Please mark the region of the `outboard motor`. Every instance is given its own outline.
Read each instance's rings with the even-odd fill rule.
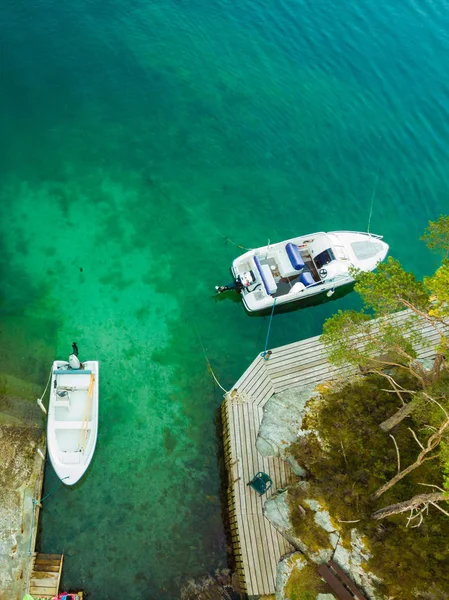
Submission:
[[[219,294],[228,291],[234,290],[241,293],[242,287],[243,287],[241,283],[238,279],[226,285],[215,286],[218,295]]]
[[[71,369],[79,370],[81,368],[81,364],[78,358],[75,354],[71,354],[69,357],[69,365]]]
[[[76,342],[72,342],[72,348],[73,352],[69,357],[69,365],[71,369],[73,369],[77,370],[81,368],[81,364],[78,358],[78,348]]]

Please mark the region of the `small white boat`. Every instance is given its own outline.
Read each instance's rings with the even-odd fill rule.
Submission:
[[[219,286],[215,289],[219,292],[234,288],[241,293],[243,302],[248,312],[267,310],[272,307],[294,302],[324,294],[331,296],[337,288],[350,284],[354,281],[350,273],[351,266],[366,271],[373,271],[379,262],[385,259],[389,248],[380,235],[348,231],[335,231],[327,233],[320,232],[294,238],[248,251],[233,261],[231,270],[235,281],[228,286]]]
[[[47,442],[50,459],[57,475],[66,485],[73,485],[82,477],[91,462],[94,452],[97,438],[99,406],[99,361],[88,361],[81,364],[73,354],[68,361],[55,361],[53,365],[48,414],[47,431]]]

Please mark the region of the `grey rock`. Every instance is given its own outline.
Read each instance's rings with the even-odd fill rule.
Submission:
[[[290,600],[285,594],[285,587],[294,569],[301,571],[307,564],[307,560],[301,552],[296,552],[283,556],[277,566],[276,575],[276,600]]]
[[[306,405],[309,400],[317,395],[313,384],[308,386],[293,388],[274,395],[265,405],[263,419],[259,429],[256,446],[262,456],[278,456],[285,457],[288,453],[288,447],[297,440],[302,431],[301,429],[304,416],[306,412]],[[302,473],[305,473],[303,468],[296,463],[295,468]]]

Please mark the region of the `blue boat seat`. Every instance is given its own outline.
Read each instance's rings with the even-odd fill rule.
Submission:
[[[286,252],[291,264],[295,271],[299,271],[303,269],[305,264],[300,252],[298,246],[290,242],[285,245]]]
[[[256,266],[266,291],[266,293],[270,295],[276,292],[277,288],[277,285],[274,278],[268,265],[264,264],[264,265],[261,264],[259,258],[256,256],[254,256],[254,262]]]
[[[274,257],[279,269],[280,276],[284,278],[289,277],[295,277],[299,275],[304,266],[304,262],[299,249],[294,243],[288,242],[285,246],[278,249]]]
[[[306,270],[301,273],[300,278],[299,278],[301,283],[303,283],[306,287],[311,285],[315,283],[315,282],[311,273],[308,269],[306,272]]]

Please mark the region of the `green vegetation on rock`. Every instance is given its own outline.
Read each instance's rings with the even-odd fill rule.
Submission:
[[[421,282],[403,268],[397,260],[390,258],[373,273],[354,272],[355,286],[364,303],[363,311],[340,311],[325,322],[322,339],[334,364],[349,366],[360,375],[347,383],[330,389],[321,385],[319,397],[310,401],[302,428],[312,432],[300,438],[292,448],[295,459],[309,471],[308,494],[327,509],[342,533],[341,543],[348,546],[351,529],[356,527],[371,554],[366,567],[383,581],[380,593],[390,598],[424,597],[434,600],[449,597],[449,549],[446,542],[449,537],[449,370],[446,356],[449,346],[449,217],[442,216],[430,225],[424,237],[430,248],[442,252],[444,257],[441,265],[434,274]],[[416,348],[427,346],[422,333],[423,325],[437,334],[435,358],[420,361]],[[291,510],[293,525],[298,536],[313,547],[310,539],[305,540],[305,517],[297,507],[302,500],[291,495]],[[321,537],[316,535],[316,546],[322,543]],[[408,313],[395,314],[408,308]]]
[[[391,478],[397,472],[397,457],[394,444],[388,433],[382,431],[378,425],[397,405],[397,398],[386,391],[383,379],[375,374],[335,390],[322,393],[311,408],[305,427],[319,430],[320,442],[313,433],[302,438],[291,448],[296,459],[307,468],[310,474],[307,496],[315,499],[331,513],[342,533],[341,543],[348,547],[351,529],[355,527],[364,538],[372,557],[366,566],[383,580],[385,592],[396,598],[413,597],[414,591],[427,589],[430,582],[438,582],[438,588],[449,594],[449,572],[442,567],[449,559],[449,518],[438,510],[431,508],[419,528],[412,528],[413,523],[408,527],[403,515],[398,515],[380,522],[372,518],[373,512],[385,503],[396,503],[412,496],[423,482],[437,485],[441,480],[441,467],[436,461],[428,461],[389,490],[381,500],[373,500],[372,495],[381,484]],[[408,428],[414,426],[413,416],[406,422],[395,427],[394,437],[401,448],[401,461],[407,465],[415,459],[417,445]],[[325,538],[327,548],[329,539],[322,529],[320,537],[300,516],[298,510],[293,522],[297,535],[314,550]],[[292,506],[297,506],[299,499],[292,495]],[[356,523],[343,523],[343,521],[359,521]]]
[[[317,572],[315,564],[308,564],[301,569],[302,570],[293,569],[290,577],[284,589],[284,596],[290,600],[315,600],[318,593],[329,593],[330,589],[321,579]]]

